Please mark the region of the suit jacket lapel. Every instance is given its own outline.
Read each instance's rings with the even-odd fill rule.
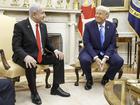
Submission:
[[[95,23],[93,27],[94,33],[93,33],[95,37],[96,38],[97,38],[96,42],[97,41],[96,43],[98,43],[97,46],[98,44],[101,49],[101,43],[99,43],[100,41],[100,34],[96,20],[94,23]]]
[[[45,39],[43,35],[44,35],[43,25],[41,23],[40,25],[40,30],[42,43],[42,47],[44,45],[44,41],[43,40]]]
[[[27,27],[26,25],[27,29],[27,30],[29,34],[31,36],[31,40],[32,39],[36,42],[36,39],[33,31],[31,25],[29,21],[29,19],[27,19]],[[36,43],[36,44],[37,44],[38,43]]]
[[[109,22],[106,22],[105,27],[105,39],[104,44],[105,44],[109,37],[109,31],[110,27],[108,23]]]

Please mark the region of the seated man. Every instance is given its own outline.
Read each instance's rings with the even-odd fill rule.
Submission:
[[[46,24],[41,21],[43,21],[45,17],[45,13],[42,7],[38,4],[32,4],[30,8],[29,9],[29,18],[26,19],[15,24],[14,31],[14,33],[12,41],[13,53],[14,51],[13,57],[13,61],[18,64],[24,68],[25,68],[25,72],[28,83],[29,88],[31,92],[31,98],[33,103],[36,104],[42,104],[41,98],[40,97],[37,91],[36,84],[36,72],[37,64],[52,64],[53,66],[54,73],[53,78],[53,84],[51,90],[51,95],[57,95],[65,97],[69,97],[71,95],[70,94],[62,90],[59,85],[60,84],[64,83],[64,57],[63,53],[52,47],[49,42],[48,37],[47,28]],[[48,54],[46,49],[47,49],[53,54]]]
[[[14,87],[11,81],[7,79],[1,78],[0,76],[0,105],[15,105],[15,94]]]
[[[104,85],[110,80],[113,80],[117,72],[119,71],[123,64],[123,60],[118,54],[116,51],[116,30],[115,26],[110,22],[106,20],[109,16],[109,9],[106,7],[102,6],[98,6],[96,9],[95,20],[92,21],[87,23],[85,26],[84,35],[83,37],[84,47],[81,51],[79,55],[80,64],[82,69],[86,76],[87,81],[85,85],[85,89],[88,90],[92,88],[93,82],[92,76],[91,73],[91,65],[94,61],[95,62],[97,63],[100,70],[103,70],[105,63],[109,63],[109,67],[102,79],[101,84]]]

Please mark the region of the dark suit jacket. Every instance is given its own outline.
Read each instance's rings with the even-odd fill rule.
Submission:
[[[100,53],[101,49],[100,38],[100,34],[97,23],[94,19],[93,21],[89,22],[86,24],[85,25],[84,35],[83,37],[84,47],[85,45],[84,50],[86,50],[89,54],[90,56],[94,58],[96,56]],[[110,57],[116,50],[115,49],[116,41],[116,37],[115,32],[116,34],[116,29],[114,25],[111,22],[107,21],[106,20],[105,29],[105,41],[103,45],[103,50],[105,54],[106,55]]]
[[[28,17],[27,19],[19,22],[15,24],[14,29],[14,33],[12,41],[12,46],[14,54],[13,55],[13,61],[17,62],[18,60],[23,61],[26,56],[29,55],[30,55],[36,59],[37,59],[38,48],[37,45],[36,39],[34,34],[30,23]],[[51,51],[52,51],[53,53],[54,49],[49,43],[48,39],[47,28],[45,24],[41,23],[40,25],[41,37],[42,41],[42,45],[44,52],[46,52],[45,49],[46,48]]]

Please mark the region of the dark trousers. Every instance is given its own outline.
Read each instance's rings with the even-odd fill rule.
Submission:
[[[123,64],[124,61],[123,60],[117,53],[114,53],[114,54],[110,56],[109,60],[107,62],[109,65],[109,67],[105,74],[106,76],[107,77],[111,80],[113,80],[116,74],[121,68]],[[86,76],[87,81],[88,80],[92,79],[91,70],[91,64],[95,61],[93,59],[86,50],[82,50],[80,53],[79,58],[81,67]],[[99,57],[101,58],[100,54]]]
[[[55,55],[50,54],[48,55],[43,55],[43,59],[41,64],[45,64],[44,65],[46,64],[53,65],[53,85],[58,85],[64,83],[64,61],[62,60],[57,59],[55,56]],[[25,62],[19,62],[21,61],[17,62],[18,64],[25,68],[25,72],[28,83],[28,85],[30,89],[32,94],[36,94],[37,91],[36,86],[36,69],[38,68],[30,68],[32,69],[28,68],[28,70],[25,65]]]
[[[15,103],[15,93],[13,84],[10,80],[6,79],[0,79],[0,105],[15,105],[14,101]]]

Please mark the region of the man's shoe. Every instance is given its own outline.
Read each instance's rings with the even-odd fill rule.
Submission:
[[[41,105],[42,103],[41,99],[38,93],[36,94],[31,94],[32,103],[33,103],[37,105]]]
[[[102,79],[101,82],[101,83],[103,86],[107,85],[105,84],[109,82],[109,78],[105,75],[107,74],[105,74]]]
[[[59,87],[56,89],[51,89],[51,95],[58,95],[64,97],[70,97],[70,94],[66,92]]]
[[[103,86],[107,85],[105,84],[109,82],[109,79],[103,79],[102,78],[101,83]]]
[[[109,82],[109,78],[105,75],[104,75],[101,81],[101,83],[104,87],[106,83]]]
[[[91,89],[93,84],[93,80],[87,80],[86,84],[85,85],[85,90],[90,90]]]

